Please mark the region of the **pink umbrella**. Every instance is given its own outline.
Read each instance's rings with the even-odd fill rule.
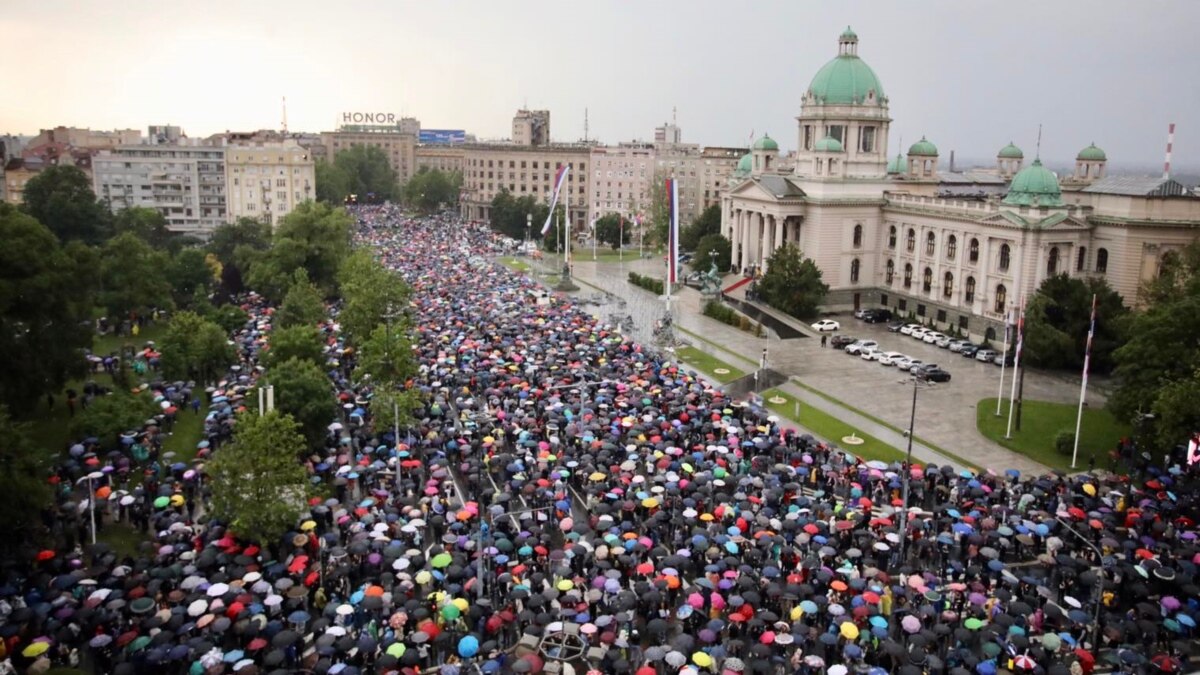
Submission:
[[[560,528],[564,531],[569,531],[573,528],[574,524],[573,519],[569,517],[563,519],[560,523]]]
[[[710,594],[710,600],[713,607],[719,610],[724,609],[726,606],[725,598],[718,593],[714,592]]]
[[[921,622],[916,616],[908,615],[902,619],[901,626],[907,633],[912,634],[918,633],[921,627]]]
[[[698,593],[693,592],[689,595],[687,599],[687,603],[691,606],[696,609],[702,608],[704,604],[704,600],[702,596]]]

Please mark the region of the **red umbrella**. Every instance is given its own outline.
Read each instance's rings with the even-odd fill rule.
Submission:
[[[636,565],[635,571],[639,574],[650,574],[654,572],[654,567],[653,563],[649,562],[643,562]]]
[[[1082,520],[1082,519],[1086,518],[1086,513],[1081,508],[1077,507],[1070,507],[1068,510],[1069,515],[1070,515],[1074,518]]]
[[[1166,673],[1172,673],[1179,672],[1182,667],[1181,662],[1176,658],[1164,653],[1154,656],[1151,660],[1151,664],[1160,671]]]
[[[37,561],[42,562],[47,561],[53,559],[56,555],[54,551],[50,550],[43,550],[38,553],[36,557]]]

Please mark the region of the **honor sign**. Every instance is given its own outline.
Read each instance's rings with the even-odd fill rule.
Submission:
[[[388,113],[378,112],[374,113],[354,112],[343,112],[341,118],[343,124],[396,124],[397,119],[394,113]]]

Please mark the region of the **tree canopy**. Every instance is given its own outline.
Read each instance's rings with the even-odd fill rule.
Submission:
[[[334,421],[335,413],[334,402],[329,381],[320,367],[311,362],[294,358],[274,366],[268,371],[266,381],[274,387],[274,398],[278,410],[292,417],[300,426],[300,431],[311,448],[320,448],[328,432],[328,425]]]
[[[320,162],[315,167],[318,199],[331,204],[341,204],[350,195],[355,195],[360,202],[394,200],[400,195],[397,173],[391,166],[384,150],[374,146],[354,145],[337,153],[332,163]]]
[[[158,408],[147,394],[133,394],[119,389],[116,392],[94,398],[88,406],[72,419],[70,427],[72,436],[79,438],[92,437],[98,439],[100,447],[107,449],[119,447],[121,433],[140,430],[146,419],[158,413]]]
[[[805,258],[799,248],[791,244],[786,244],[775,251],[768,260],[767,271],[758,283],[759,294],[771,306],[790,315],[804,319],[814,318],[829,288],[822,280],[822,273],[812,260]]]
[[[324,346],[318,328],[314,325],[295,325],[290,327],[280,328],[273,328],[269,335],[269,348],[266,352],[267,367],[271,367],[294,358],[321,366],[325,363],[323,351]]]
[[[350,231],[353,221],[344,209],[314,202],[304,202],[282,219],[274,234],[270,248],[252,257],[246,279],[255,290],[276,301],[280,300],[290,285],[293,270],[303,266],[312,282],[325,293],[332,293],[335,287],[337,270],[349,249]]]
[[[376,327],[386,322],[390,316],[396,330],[407,330],[408,322],[404,311],[408,307],[411,289],[398,273],[385,267],[367,250],[361,249],[348,256],[339,274],[339,284],[343,300],[343,307],[337,318],[349,341],[356,344],[366,339]]]
[[[134,312],[145,313],[154,308],[170,308],[172,304],[172,287],[167,275],[169,258],[165,252],[155,250],[135,234],[127,232],[109,240],[102,248],[100,270],[101,286],[100,301],[114,319],[124,318]]]
[[[165,218],[158,210],[144,207],[130,207],[118,211],[113,218],[113,234],[118,235],[128,232],[133,233],[155,249],[166,250],[171,240],[181,236],[167,229],[167,222]]]
[[[694,251],[700,255],[699,242],[705,237],[711,235],[720,235],[721,215],[719,205],[714,204],[706,208],[696,220],[686,227],[681,228],[680,239],[680,251]]]
[[[707,234],[697,242],[695,249],[695,257],[693,269],[706,273],[711,269],[712,262],[716,262],[718,272],[727,272],[731,264],[732,246],[731,242],[719,233]],[[711,255],[714,251],[716,255]]]
[[[540,237],[540,231],[549,212],[548,204],[539,203],[531,194],[516,199],[507,189],[503,189],[493,197],[490,212],[490,225],[492,230],[516,240],[524,240],[527,235],[532,239]],[[550,232],[554,232],[553,226]]]
[[[209,383],[236,359],[237,355],[233,346],[229,343],[226,331],[219,325],[192,312],[179,312],[170,319],[165,336],[160,340],[161,366],[165,377],[172,380],[195,380],[202,383]]]
[[[405,332],[394,326],[389,330],[385,324],[375,328],[362,346],[359,356],[358,371],[364,376],[369,376],[373,382],[382,387],[384,382],[392,386],[398,386],[417,372],[416,362],[412,349],[412,344]]]
[[[325,318],[324,304],[320,293],[316,287],[309,282],[307,274],[303,267],[295,270],[292,278],[292,282],[279,308],[274,315],[273,326],[277,328],[284,328],[292,326],[307,326],[314,327]]]
[[[238,536],[265,544],[276,540],[291,528],[305,508],[308,489],[307,474],[298,457],[305,450],[305,441],[295,420],[279,411],[272,411],[260,416],[250,413],[241,413],[236,420],[233,442],[222,449],[205,468],[211,477],[213,510],[221,517],[225,518]]]
[[[1048,368],[1077,370],[1082,367],[1090,321],[1092,297],[1095,293],[1097,300],[1097,320],[1090,367],[1092,373],[1109,373],[1113,366],[1112,353],[1123,340],[1122,328],[1128,311],[1119,295],[1102,279],[1083,280],[1061,274],[1045,279],[1026,307],[1025,336],[1022,357],[1031,365]]]
[[[623,223],[620,214],[610,213],[599,218],[595,224],[596,235],[599,241],[608,245],[614,250],[620,249],[621,245],[629,243],[632,232],[632,228],[629,223]]]
[[[192,247],[180,249],[171,259],[167,271],[167,276],[172,288],[173,298],[177,306],[189,306],[197,292],[207,295],[215,281],[212,268],[203,249]]]
[[[9,543],[31,539],[32,530],[38,523],[39,510],[49,503],[52,495],[47,477],[50,472],[48,459],[51,455],[33,444],[28,432],[28,426],[13,419],[6,407],[0,404],[0,438],[5,439],[0,445],[0,503],[0,513],[6,514],[0,520],[0,534]]]
[[[112,229],[112,215],[105,204],[97,200],[88,177],[82,170],[74,166],[63,165],[50,167],[40,172],[26,183],[23,194],[23,210],[46,226],[62,242],[78,240],[90,245],[98,245],[108,238]]]
[[[443,172],[439,170],[425,168],[415,174],[403,187],[402,194],[404,202],[409,206],[426,213],[434,212],[444,205],[457,203],[459,191],[462,184],[462,176],[460,172]]]

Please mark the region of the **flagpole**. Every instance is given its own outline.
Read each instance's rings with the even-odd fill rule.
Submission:
[[[1015,402],[1017,382],[1017,372],[1020,367],[1020,363],[1023,339],[1024,305],[1023,299],[1018,317],[1017,330],[1017,346],[1012,377],[1007,426],[1005,438],[1010,440],[1012,429],[1013,419],[1013,415],[1015,408]]]
[[[623,213],[619,217],[619,260],[623,265]]]
[[[1093,294],[1091,318],[1085,351],[1079,404],[1078,408],[1071,468],[1076,468],[1079,445],[1083,407],[1085,402],[1088,379],[1090,358],[1092,343],[1094,337],[1096,312],[1097,295]]]
[[[999,385],[997,401],[996,416],[1000,416],[1003,397],[1003,387],[1006,362],[1007,358],[1002,358],[1001,363],[1001,376]],[[1007,356],[1008,343],[1011,326],[1011,312],[1006,312],[1005,321],[1005,331],[1003,341],[1003,354]]]

